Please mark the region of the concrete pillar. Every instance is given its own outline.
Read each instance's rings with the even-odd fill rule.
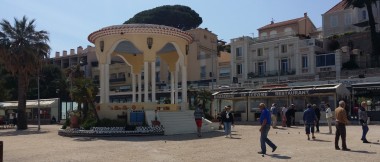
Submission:
[[[136,102],[136,74],[132,73],[132,102]]]
[[[138,102],[142,102],[142,83],[141,76],[141,72],[137,75],[138,79]]]
[[[149,96],[148,92],[149,88],[149,74],[148,76],[149,72],[149,62],[144,62],[144,102],[149,102]]]
[[[174,94],[175,96],[174,90],[175,92],[174,86],[175,88],[174,79],[175,72],[170,72],[171,78],[170,76],[171,88],[171,104],[174,104],[175,102],[175,97]]]
[[[181,69],[182,71],[182,87],[181,85],[182,89],[182,110],[188,110],[187,99],[187,69],[185,65],[182,65]]]
[[[179,68],[179,64],[177,63],[176,69],[174,75],[174,82],[175,88],[174,86],[175,90],[175,104],[178,104],[178,98],[179,100],[178,91],[178,76]]]
[[[100,73],[99,77],[100,79],[100,103],[109,103],[109,64],[99,64],[99,69]]]
[[[151,86],[152,88],[151,87],[152,102],[156,103],[156,62],[154,61],[152,62],[151,63]]]
[[[104,69],[105,71],[104,66],[104,64],[99,64],[98,69],[99,67],[99,74],[100,84],[99,82],[100,90],[99,94],[100,96],[100,103],[106,103],[105,98],[105,84]]]

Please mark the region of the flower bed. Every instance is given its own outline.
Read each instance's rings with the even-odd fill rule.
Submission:
[[[125,130],[125,127],[93,127],[93,128],[89,130],[79,129],[71,129],[73,128],[67,129],[62,129],[58,130],[58,135],[71,137],[74,136],[84,136],[88,137],[93,136],[102,137],[113,136],[111,137],[120,136],[127,136],[148,135],[164,135],[164,128],[161,124],[161,126],[145,127],[139,126],[134,130]]]

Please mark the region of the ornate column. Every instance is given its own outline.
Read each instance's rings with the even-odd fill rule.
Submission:
[[[99,82],[100,90],[99,94],[100,96],[100,103],[106,103],[105,98],[105,77],[103,76],[104,74],[104,64],[99,64],[98,69],[99,67],[99,74],[100,84]]]
[[[149,64],[148,62],[144,62],[144,102],[149,102],[149,96],[148,92],[149,88]]]
[[[105,86],[105,102],[108,103],[109,103],[109,95],[110,91],[109,86],[109,77],[110,79],[109,70],[109,65],[108,63],[104,65],[104,70]]]
[[[100,73],[99,77],[100,79],[100,103],[108,103],[109,101],[109,65],[107,64],[99,64],[99,68],[98,66]]]
[[[156,103],[156,65],[154,60],[152,63],[151,61],[151,86],[152,88],[151,87],[152,102]]]

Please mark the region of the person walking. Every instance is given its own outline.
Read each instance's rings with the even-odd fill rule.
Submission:
[[[199,104],[194,112],[194,116],[197,128],[197,133],[198,137],[201,137],[202,136],[201,132],[202,122],[204,115],[202,108],[202,106],[203,105]]]
[[[291,104],[291,105],[287,111],[286,114],[285,113],[287,119],[286,122],[287,127],[291,127],[292,124],[295,125],[294,116],[295,118],[295,113],[294,104]]]
[[[326,114],[326,118],[329,129],[329,134],[332,134],[332,119],[333,115],[331,111],[330,105],[327,103],[326,106],[326,112],[325,110]]]
[[[264,103],[260,103],[259,105],[260,111],[261,109],[260,122],[261,126],[260,129],[261,135],[260,137],[261,151],[257,153],[262,154],[266,154],[266,144],[267,144],[272,148],[272,152],[274,152],[277,148],[277,146],[267,137],[270,129],[271,123],[271,115],[269,111]]]
[[[282,126],[282,127],[286,127],[287,120],[286,113],[288,110],[286,103],[282,108],[281,112]]]
[[[315,122],[316,130],[316,131],[318,134],[320,130],[319,129],[319,123],[321,115],[320,110],[320,108],[315,104],[313,104],[313,108],[315,112],[317,119]]]
[[[232,137],[231,130],[231,126],[235,125],[234,124],[234,118],[232,113],[231,112],[231,106],[229,105],[227,106],[225,106],[225,111],[223,111],[221,115],[223,125],[224,125],[225,136],[227,139],[228,135],[231,139]]]
[[[317,118],[315,112],[312,107],[311,104],[307,104],[307,109],[304,111],[303,118],[304,123],[305,127],[305,131],[307,136],[307,140],[310,140],[310,131],[312,134],[312,138],[315,139],[316,137],[314,135],[314,123],[316,122]]]
[[[362,101],[364,102],[361,102],[361,105],[358,111],[358,115],[360,123],[362,127],[362,132],[363,130],[361,139],[363,142],[364,143],[371,143],[367,140],[366,136],[369,130],[367,123],[368,117],[366,109],[367,109],[367,105],[366,101]]]
[[[272,128],[274,129],[278,128],[276,127],[277,121],[277,117],[278,111],[276,106],[278,105],[275,103],[273,103],[271,108],[270,110],[271,114]]]
[[[345,108],[345,102],[341,100],[340,102],[339,100],[339,108],[338,106],[335,110],[336,126],[335,145],[335,149],[338,150],[340,150],[338,143],[339,143],[339,139],[341,136],[342,142],[342,150],[345,151],[349,151],[351,150],[347,148],[346,141],[346,125],[347,125],[349,121],[348,122],[347,114]]]

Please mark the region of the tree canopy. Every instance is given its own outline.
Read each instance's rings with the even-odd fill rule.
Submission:
[[[147,24],[153,24],[169,26],[177,28],[183,30],[187,30],[197,28],[203,21],[199,14],[193,10],[189,7],[180,5],[165,5],[163,6],[162,6],[147,10],[137,13],[135,16],[124,22],[124,24],[138,24],[142,23]]]
[[[27,129],[26,102],[26,95],[29,83],[30,78],[38,74],[41,66],[42,65],[50,50],[50,46],[48,44],[49,39],[48,32],[43,30],[39,31],[35,29],[35,19],[29,20],[24,16],[21,20],[16,18],[13,20],[15,21],[13,27],[10,22],[4,19],[0,23],[0,60],[5,69],[15,76],[17,76],[18,98],[18,111],[17,129],[22,130]]]
[[[379,43],[379,37],[376,31],[376,23],[374,17],[373,11],[372,9],[372,5],[376,5],[376,2],[380,0],[345,0],[345,4],[344,2],[345,7],[361,8],[366,7],[368,15],[368,21],[370,28],[371,35],[372,51],[372,55],[371,53],[372,59],[371,58],[372,64],[371,62],[372,66],[380,66],[379,60],[380,54],[380,49],[378,45]]]

